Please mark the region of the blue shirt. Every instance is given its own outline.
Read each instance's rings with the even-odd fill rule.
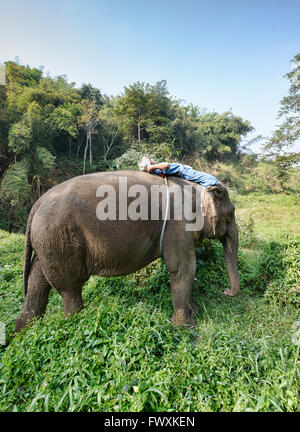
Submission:
[[[218,185],[218,180],[213,176],[207,173],[198,171],[187,165],[176,163],[170,163],[168,169],[164,170],[157,169],[153,172],[158,175],[161,173],[165,174],[166,176],[170,176],[174,175],[187,180],[198,183],[206,187],[211,186]]]

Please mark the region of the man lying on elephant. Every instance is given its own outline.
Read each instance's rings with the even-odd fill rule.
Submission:
[[[184,179],[197,183],[205,187],[214,186],[218,186],[219,182],[215,177],[207,173],[198,171],[194,169],[188,165],[184,165],[179,163],[167,163],[169,162],[156,163],[155,161],[151,160],[147,168],[148,173],[152,174],[153,173],[158,175],[167,176],[177,176]]]

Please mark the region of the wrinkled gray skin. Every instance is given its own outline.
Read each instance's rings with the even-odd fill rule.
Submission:
[[[26,233],[24,273],[24,287],[25,301],[16,325],[16,331],[22,329],[32,318],[42,316],[45,312],[50,288],[54,288],[62,297],[65,315],[77,312],[83,308],[82,287],[91,275],[110,276],[118,276],[132,273],[142,268],[160,256],[160,237],[163,220],[133,221],[99,221],[96,216],[96,208],[101,199],[95,196],[97,188],[102,184],[111,184],[118,190],[119,176],[126,176],[128,180],[128,188],[135,184],[144,184],[149,192],[151,184],[164,185],[164,181],[161,177],[138,171],[120,171],[118,172],[101,172],[77,177],[57,185],[45,193],[34,205],[29,216]],[[179,326],[188,326],[193,324],[192,312],[198,313],[198,307],[192,300],[192,288],[196,270],[195,245],[200,238],[218,238],[222,243],[231,288],[223,293],[230,296],[237,294],[239,287],[237,264],[238,237],[234,214],[234,208],[224,185],[206,188],[204,204],[206,214],[201,232],[186,231],[186,221],[172,220],[172,209],[173,205],[171,199],[171,220],[167,221],[162,253],[163,258],[169,270],[174,310],[173,324]],[[176,177],[168,177],[170,192],[175,185],[191,184],[193,193],[199,193],[200,186]]]

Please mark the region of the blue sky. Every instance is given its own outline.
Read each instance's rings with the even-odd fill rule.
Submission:
[[[136,81],[155,82],[162,79],[167,79],[170,94],[200,107],[221,112],[232,109],[233,113],[249,120],[256,130],[250,137],[260,134],[268,136],[278,123],[276,118],[281,98],[288,94],[289,82],[283,75],[292,69],[290,61],[300,49],[300,2],[295,0],[181,0],[59,0],[0,0],[0,61],[13,60],[17,55],[24,64],[37,67],[43,64],[45,72],[49,71],[52,76],[65,74],[80,87],[82,82],[91,83],[107,94],[115,95],[122,92],[124,87]],[[256,145],[253,150],[259,151],[260,146]]]

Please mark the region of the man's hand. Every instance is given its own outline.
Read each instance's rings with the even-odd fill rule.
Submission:
[[[163,170],[168,169],[170,165],[169,163],[165,162],[161,163],[148,165],[147,169],[148,173],[152,174],[154,170],[158,169]]]
[[[147,168],[147,172],[151,174],[153,173],[153,172],[156,168],[155,169],[154,165],[148,165]]]

